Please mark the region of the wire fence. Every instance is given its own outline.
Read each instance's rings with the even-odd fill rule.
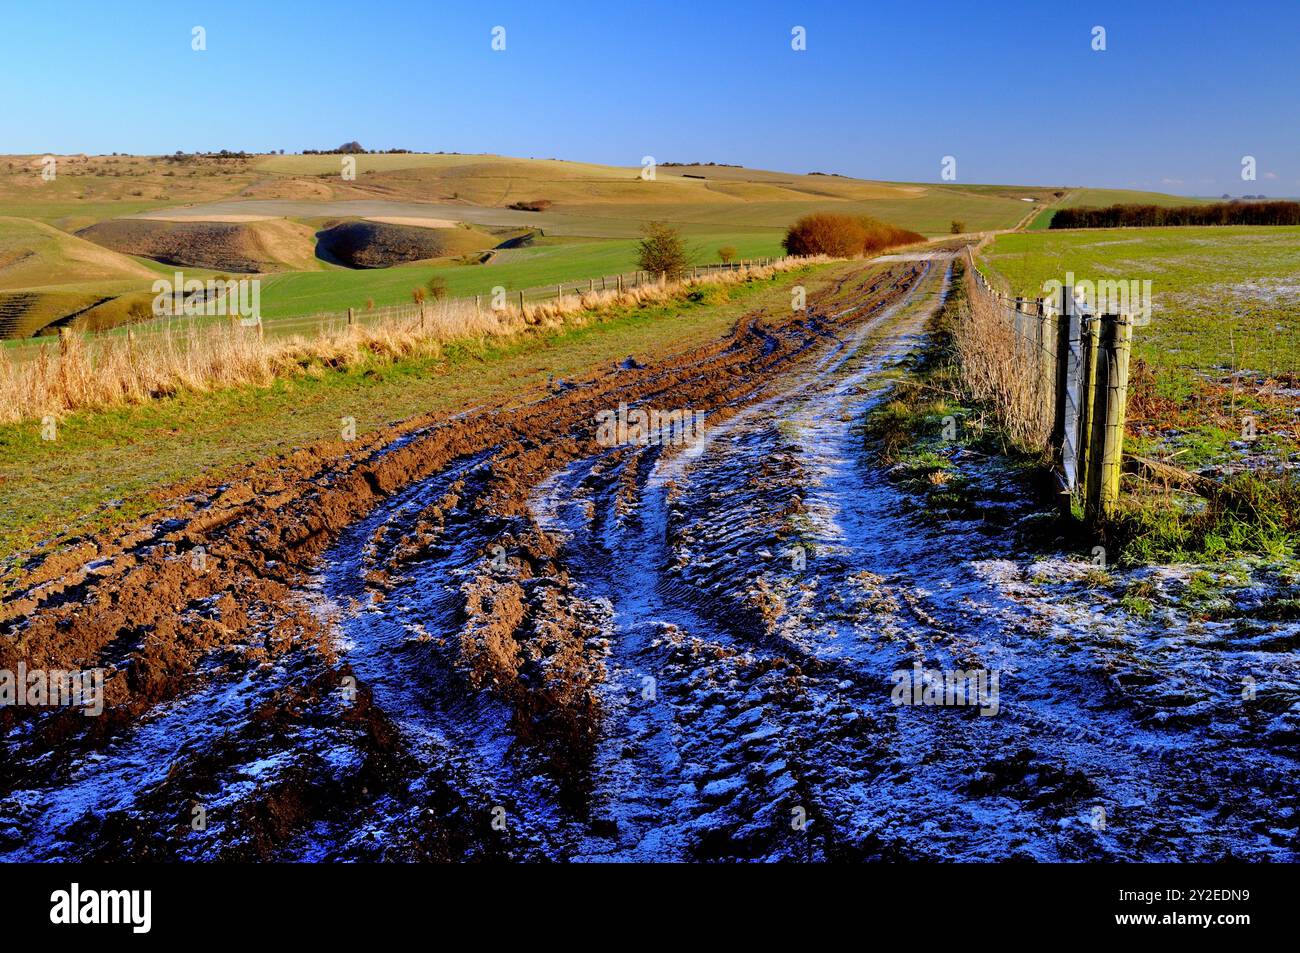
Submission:
[[[379,325],[390,322],[418,320],[423,305],[415,301],[374,307],[341,309],[286,317],[246,320],[235,314],[201,313],[225,310],[220,299],[200,300],[194,305],[198,314],[159,317],[99,331],[83,332],[89,341],[128,337],[143,342],[152,338],[171,337],[210,325],[248,325],[267,338],[298,336],[315,337],[339,333],[350,325]],[[433,303],[468,306],[484,311],[539,304],[601,291],[623,291],[665,282],[666,276],[636,270],[513,290],[499,285],[490,292],[458,297],[438,297],[426,290]],[[687,270],[686,277],[697,279],[721,273],[746,271],[789,261],[792,256],[779,256],[691,266]],[[57,333],[23,340],[3,342],[3,356],[16,363],[38,358],[43,348],[58,347]]]
[[[978,300],[1014,330],[1015,372],[1045,418],[1050,419],[1050,444],[1061,489],[1068,504],[1076,493],[1082,499],[1086,517],[1093,521],[1111,514],[1118,499],[1128,392],[1128,380],[1134,318],[1130,313],[1099,313],[1078,299],[1072,286],[1062,286],[1054,298],[1033,299],[1011,296],[993,287],[977,266],[972,248],[966,247],[972,289]]]

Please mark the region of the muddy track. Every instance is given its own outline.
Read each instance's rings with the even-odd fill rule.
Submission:
[[[0,616],[0,666],[108,667],[105,715],[4,709],[5,756],[0,783],[0,856],[238,860],[437,860],[1296,859],[1296,732],[1284,713],[1295,663],[1261,687],[1262,706],[1234,704],[1237,681],[1261,653],[1227,653],[1192,632],[1174,654],[1163,632],[1119,628],[1038,596],[1025,579],[1042,571],[1007,529],[1032,516],[1024,475],[989,464],[971,470],[980,506],[973,514],[928,512],[896,486],[869,453],[861,425],[920,342],[926,319],[947,292],[946,263],[937,260],[855,272],[798,312],[749,314],[726,339],[651,367],[629,360],[524,407],[485,409],[446,421],[414,420],[355,444],[323,445],[253,467],[225,485],[187,487],[148,521],[34,564]],[[1000,672],[998,711],[893,704],[893,677],[914,668]],[[700,412],[703,434],[688,441],[605,440],[595,420],[620,406]]]
[[[863,417],[888,391],[888,369],[914,350],[922,321],[945,287],[937,272],[921,283],[911,302],[858,324],[784,380],[780,392],[711,427],[702,443],[666,460],[655,447],[616,459],[610,453],[578,461],[540,488],[533,505],[548,532],[562,539],[575,590],[606,609],[611,661],[602,694],[609,715],[593,767],[592,824],[574,856],[625,859],[1223,859],[1295,859],[1295,738],[1282,728],[1269,743],[1254,740],[1260,718],[1227,698],[1167,725],[1175,730],[1152,729],[1158,706],[1186,707],[1170,671],[1160,678],[1116,679],[1136,649],[1106,642],[1079,652],[1092,633],[1044,634],[1043,617],[1052,607],[1017,601],[985,575],[995,559],[1015,559],[1015,536],[1005,531],[1031,496],[1013,475],[990,471],[979,491],[984,512],[964,523],[917,511],[864,451]],[[892,705],[893,674],[916,667],[1000,672],[999,710],[985,718],[975,708]],[[1193,660],[1198,671],[1226,659]]]
[[[568,855],[587,814],[602,729],[607,647],[601,607],[576,594],[557,539],[539,529],[529,504],[536,485],[574,462],[598,455],[594,415],[623,403],[694,408],[716,425],[761,398],[774,381],[913,287],[923,269],[907,265],[847,277],[802,312],[749,315],[728,338],[656,366],[629,365],[582,380],[531,406],[479,411],[449,421],[415,420],[353,444],[324,444],[251,467],[225,484],[183,487],[148,520],[33,561],[0,613],[0,668],[107,668],[104,716],[8,707],[2,713],[6,753],[0,775],[0,848],[15,856],[166,857],[442,857]]]

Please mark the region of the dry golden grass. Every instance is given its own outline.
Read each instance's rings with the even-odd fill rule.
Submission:
[[[963,382],[976,400],[990,404],[1011,442],[1027,452],[1040,453],[1048,446],[1053,424],[1053,416],[1044,363],[1049,357],[1037,345],[1017,341],[1014,321],[1003,305],[984,291],[976,282],[974,270],[967,268],[964,281],[967,305],[965,320],[956,321],[953,328],[954,345]]]
[[[15,363],[0,350],[0,423],[11,423],[80,411],[131,405],[184,392],[206,392],[245,385],[266,386],[281,377],[321,372],[325,368],[342,368],[369,361],[393,361],[412,356],[437,356],[445,343],[500,340],[582,324],[612,309],[667,303],[700,286],[722,286],[770,276],[823,259],[809,258],[627,289],[587,292],[540,303],[479,310],[472,301],[454,300],[390,309],[375,319],[307,335],[265,338],[257,328],[213,323],[151,334],[99,336],[68,335],[58,345],[44,346],[36,358]]]

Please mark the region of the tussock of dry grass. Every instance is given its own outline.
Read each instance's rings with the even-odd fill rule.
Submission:
[[[1053,424],[1053,409],[1044,378],[1045,372],[1039,348],[1017,342],[1014,322],[1001,305],[979,288],[972,269],[966,269],[964,286],[967,303],[965,320],[955,322],[952,328],[953,342],[963,383],[976,400],[990,405],[1011,442],[1026,452],[1041,453],[1048,446]]]
[[[262,338],[256,327],[211,323],[162,333],[140,334],[132,341],[123,335],[98,336],[71,335],[62,352],[58,343],[43,348],[37,358],[15,363],[0,350],[0,423],[12,423],[73,412],[138,404],[184,392],[205,392],[245,385],[266,386],[278,378],[320,372],[322,368],[344,368],[365,362],[440,355],[442,346],[455,342],[505,341],[529,334],[582,324],[607,310],[667,303],[700,286],[725,286],[776,274],[822,259],[803,259],[627,289],[586,292],[535,304],[478,310],[472,301],[427,302],[422,321],[416,305],[392,311],[378,320],[307,335]]]

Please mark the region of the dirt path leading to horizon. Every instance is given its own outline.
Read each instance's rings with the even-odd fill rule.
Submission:
[[[1246,721],[1239,708],[1192,706],[1180,681],[1242,664],[1235,646],[1190,640],[1174,654],[1154,630],[1117,637],[1032,590],[1025,577],[1069,568],[1016,550],[1029,496],[1016,473],[985,469],[976,513],[958,517],[917,509],[867,451],[861,424],[921,342],[927,319],[948,291],[948,262],[933,260],[864,267],[797,311],[751,313],[724,339],[661,363],[559,384],[555,395],[528,406],[411,423],[365,440],[345,457],[307,450],[256,466],[230,484],[194,494],[117,538],[28,571],[30,582],[0,613],[0,667],[109,666],[104,716],[5,709],[0,795],[0,857],[8,859],[567,860],[986,859],[1295,859],[1294,742]],[[688,441],[608,440],[599,415],[626,407],[703,414],[702,435]],[[984,673],[983,692],[963,706],[896,689],[912,673]]]

